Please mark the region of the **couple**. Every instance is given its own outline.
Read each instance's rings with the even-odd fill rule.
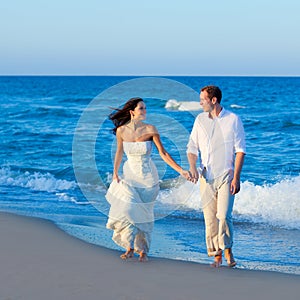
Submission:
[[[154,203],[159,191],[159,177],[155,166],[150,158],[152,146],[154,144],[163,160],[186,179],[195,183],[200,179],[200,191],[206,229],[206,242],[208,255],[214,257],[213,267],[221,267],[223,250],[229,267],[234,267],[236,263],[232,254],[233,232],[231,216],[235,194],[240,191],[240,176],[245,154],[245,140],[243,126],[239,118],[234,114],[224,109],[220,104],[222,96],[221,90],[215,86],[205,86],[200,93],[200,104],[204,111],[196,117],[187,147],[187,154],[190,167],[189,171],[183,169],[175,162],[162,145],[159,134],[154,126],[143,122],[146,117],[146,106],[142,98],[131,98],[122,109],[118,109],[109,116],[115,125],[114,132],[117,138],[117,146],[114,163],[113,180],[107,192],[106,197],[111,206],[106,228],[113,229],[113,241],[127,250],[120,256],[123,260],[134,256],[134,252],[139,253],[139,261],[147,261],[147,254],[149,250],[154,219],[153,212]],[[124,163],[123,170],[124,179],[119,178],[119,168],[125,151],[128,160]],[[196,169],[199,151],[201,155],[200,168]]]

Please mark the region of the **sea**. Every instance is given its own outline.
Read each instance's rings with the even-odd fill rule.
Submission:
[[[246,136],[247,152],[241,178],[241,191],[236,195],[233,212],[234,230],[234,240],[233,251],[240,269],[272,271],[300,275],[300,88],[300,77],[156,76],[152,77],[142,76],[0,76],[0,128],[1,136],[0,159],[0,211],[50,220],[67,233],[89,243],[122,251],[111,239],[113,232],[105,228],[109,206],[104,196],[111,181],[116,140],[112,132],[113,125],[107,117],[113,110],[121,106],[131,97],[143,97],[147,107],[147,121],[157,127],[165,148],[180,165],[187,169],[186,146],[195,118],[201,111],[199,103],[199,89],[208,84],[218,85],[223,93],[221,105],[239,115],[244,125]],[[159,171],[160,190],[154,210],[155,220],[149,256],[209,264],[213,260],[206,255],[204,220],[200,202],[199,183],[195,184],[186,181],[163,162],[154,146],[152,157]]]

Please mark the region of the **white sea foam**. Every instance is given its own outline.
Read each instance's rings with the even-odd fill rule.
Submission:
[[[256,223],[268,223],[266,224],[292,229],[300,229],[300,176],[294,178],[283,180],[275,184],[259,186],[249,182],[245,182],[241,184],[241,190],[236,196],[233,213],[236,218],[249,221]],[[159,203],[169,205],[180,210],[184,209],[201,210],[200,195],[200,191],[199,182],[195,185],[189,182],[186,182],[178,187],[160,191],[158,199]]]
[[[196,111],[201,110],[201,107],[199,102],[197,101],[178,101],[175,99],[169,99],[165,105],[165,107],[166,109],[182,111]],[[246,106],[235,104],[231,104],[230,107],[236,109],[242,109],[246,108]]]
[[[242,109],[247,107],[245,106],[235,104],[231,104],[230,106],[231,108]]]
[[[236,196],[234,207],[234,217],[240,220],[250,221],[254,223],[265,223],[271,225],[292,229],[300,229],[300,176],[283,180],[271,185],[271,184],[259,186],[247,181],[241,184],[241,191]],[[9,167],[2,167],[0,170],[0,185],[7,186],[13,186],[27,188],[33,191],[41,191],[55,194],[59,201],[66,201],[81,204],[70,192],[78,186],[76,182],[55,178],[51,173],[29,172],[12,171]],[[201,210],[200,193],[199,183],[195,184],[185,181],[177,186],[167,189],[162,189],[157,199],[159,205],[171,207],[183,213],[187,210]],[[102,187],[100,192],[105,193]]]
[[[12,169],[8,167],[0,168],[0,185],[12,186],[16,186],[30,189],[34,191],[56,192],[74,189],[77,185],[75,181],[69,181],[55,178],[52,174],[48,173],[43,174],[39,172],[35,172],[31,173],[27,171],[25,172],[16,171],[10,170]]]
[[[169,99],[165,105],[165,107],[166,109],[182,111],[196,111],[201,110],[201,108],[199,102],[195,101],[178,101],[174,99]]]
[[[176,187],[164,190],[160,192],[157,200],[163,204],[170,205],[179,209],[193,209],[198,210],[201,208],[200,199],[199,184],[194,184],[188,181],[185,181],[180,185]]]
[[[283,180],[275,184],[271,185],[258,186],[248,182],[243,183],[241,192],[237,196],[234,208],[236,214],[246,216],[251,220],[255,222],[265,222],[275,226],[281,226],[287,228],[291,228],[300,229],[300,176],[294,178]]]
[[[81,205],[87,205],[91,203],[87,201],[77,201],[79,200],[75,197],[68,194],[68,193],[63,192],[61,193],[56,193],[54,194],[58,197],[59,201],[66,202],[71,202]]]

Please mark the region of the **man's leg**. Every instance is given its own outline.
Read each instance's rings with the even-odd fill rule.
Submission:
[[[232,213],[234,201],[234,195],[231,194],[230,189],[230,180],[226,179],[220,186],[218,190],[217,203],[217,213],[216,215],[219,221],[219,245],[221,249],[231,248],[233,243],[233,230]]]
[[[202,176],[200,179],[200,188],[201,200],[204,205],[203,210],[205,225],[206,240],[207,252],[209,256],[214,256],[219,253],[218,230],[218,219],[216,218],[217,210],[217,204],[216,197],[215,193],[213,189],[213,185],[206,182],[206,181]]]
[[[224,254],[228,264],[231,267],[235,266],[236,264],[234,260],[232,252],[233,238],[233,230],[232,213],[234,201],[234,195],[231,194],[230,189],[231,180],[231,176],[228,174],[223,180],[222,184],[218,187],[217,208],[217,217],[219,221],[219,235],[218,233],[219,246],[221,249],[225,250]]]

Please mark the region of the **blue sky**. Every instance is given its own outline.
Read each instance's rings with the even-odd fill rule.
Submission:
[[[137,0],[87,0],[83,1],[59,0],[12,0],[0,2],[0,74],[5,75],[21,74],[82,75],[300,75],[300,23],[299,18],[300,0],[225,0],[212,0],[208,1],[196,0],[153,0],[149,1]]]

